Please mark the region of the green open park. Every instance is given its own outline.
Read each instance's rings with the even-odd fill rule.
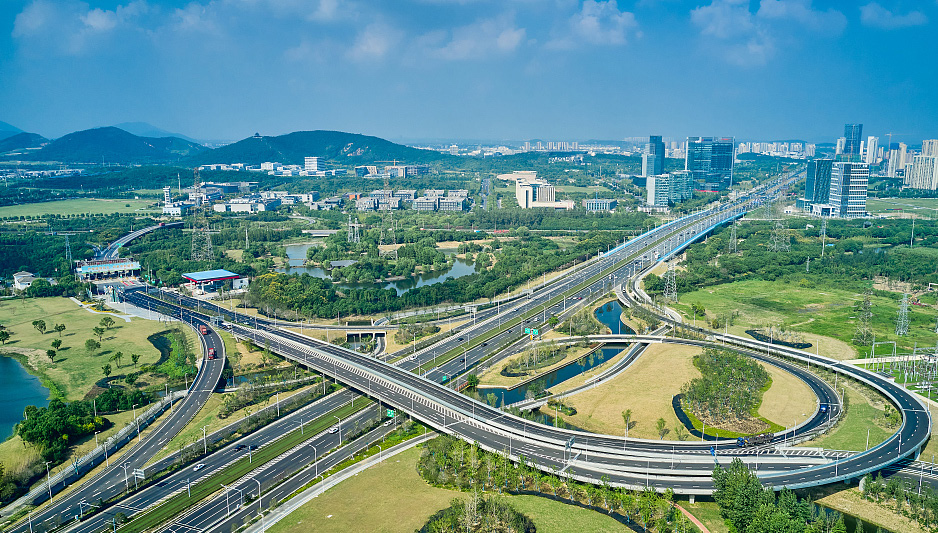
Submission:
[[[146,209],[155,202],[151,200],[78,198],[65,200],[6,206],[0,207],[0,218],[9,217],[22,217],[35,218],[50,214],[59,215],[105,214],[122,213],[129,213],[147,211],[147,214],[152,214],[156,211]]]

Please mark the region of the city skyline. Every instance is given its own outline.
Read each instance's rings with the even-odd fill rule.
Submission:
[[[883,0],[844,7],[841,3],[804,0],[595,1],[513,2],[427,0],[406,2],[219,0],[178,1],[70,0],[10,0],[0,14],[0,120],[49,137],[100,126],[141,120],[200,139],[239,139],[255,133],[275,135],[297,130],[328,129],[365,133],[403,142],[421,139],[618,139],[655,133],[678,139],[688,136],[730,135],[738,139],[798,139],[834,143],[845,123],[864,123],[864,134],[914,144],[938,136],[938,104],[930,97],[938,79],[926,51],[938,45],[938,3]]]

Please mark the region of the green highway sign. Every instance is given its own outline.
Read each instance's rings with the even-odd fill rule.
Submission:
[[[532,327],[531,332],[531,334],[537,336],[535,335],[539,335],[539,330],[537,329],[533,329]]]
[[[524,333],[527,334],[531,334],[531,329],[529,328],[524,328]]]
[[[391,409],[387,409],[386,412],[386,416],[390,418],[393,418],[395,415],[395,411]]]

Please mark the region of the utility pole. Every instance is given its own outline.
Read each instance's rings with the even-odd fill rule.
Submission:
[[[825,217],[822,221],[821,233],[822,245],[822,250],[821,257],[823,258],[825,254],[826,244],[827,223],[827,219]]]

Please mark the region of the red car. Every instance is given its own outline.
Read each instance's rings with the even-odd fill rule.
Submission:
[[[208,358],[209,360],[213,360],[216,359],[216,352],[215,348],[210,348],[208,354]]]

